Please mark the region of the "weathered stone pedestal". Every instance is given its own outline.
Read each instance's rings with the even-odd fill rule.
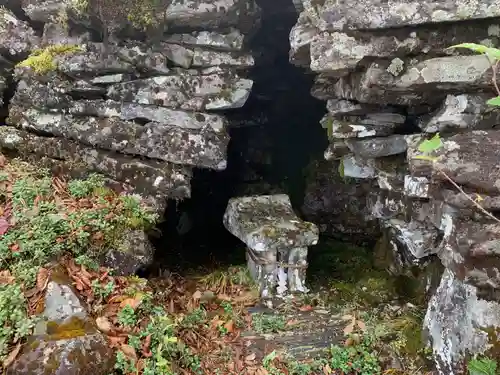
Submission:
[[[315,224],[301,220],[293,211],[289,197],[283,194],[232,198],[229,202],[223,219],[225,227],[235,236],[247,245],[247,260],[250,271],[254,279],[259,284],[262,299],[269,299],[275,296],[281,297],[288,293],[301,292],[307,292],[305,285],[308,246],[315,245],[318,240],[319,230]]]

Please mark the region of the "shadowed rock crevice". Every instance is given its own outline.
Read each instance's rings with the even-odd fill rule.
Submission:
[[[291,0],[269,1],[262,0],[256,2],[262,10],[260,28],[244,43],[255,59],[255,64],[244,76],[253,81],[252,91],[243,108],[226,110],[224,114],[228,120],[230,141],[227,150],[227,168],[222,171],[195,170],[191,182],[191,197],[181,202],[169,202],[164,223],[161,227],[162,237],[155,240],[157,255],[156,268],[175,269],[201,266],[208,267],[222,263],[240,263],[245,261],[244,244],[223,227],[222,218],[230,198],[234,197],[280,193],[289,194],[296,212],[300,213],[307,181],[307,169],[311,161],[322,158],[323,151],[327,144],[326,132],[318,123],[325,112],[323,103],[309,95],[314,79],[302,68],[289,64],[289,33],[298,16]]]

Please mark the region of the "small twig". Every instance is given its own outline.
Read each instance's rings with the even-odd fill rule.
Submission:
[[[496,218],[495,216],[485,209],[476,201],[467,194],[452,178],[447,175],[444,171],[434,165],[435,169],[445,177],[455,188],[469,200],[473,203],[475,207],[479,209],[484,214],[498,223],[500,223],[500,219]]]

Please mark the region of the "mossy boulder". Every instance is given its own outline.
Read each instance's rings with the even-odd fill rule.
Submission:
[[[88,374],[99,375],[106,375],[112,372],[114,364],[114,355],[104,337],[98,330],[93,320],[88,314],[84,305],[80,300],[71,285],[71,281],[64,271],[56,268],[48,282],[43,303],[44,310],[36,327],[33,334],[24,346],[20,355],[12,365],[6,371],[6,375],[84,375]]]

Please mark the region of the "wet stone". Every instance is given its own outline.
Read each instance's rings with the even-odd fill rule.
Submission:
[[[346,144],[354,154],[364,158],[376,158],[404,153],[407,149],[407,142],[405,136],[399,135],[393,135],[385,138],[374,138],[363,140],[354,140],[350,139],[346,140]]]
[[[483,193],[491,193],[496,194],[500,192],[500,171],[497,167],[498,161],[500,157],[500,131],[496,130],[482,131],[484,130],[477,130],[471,132],[458,134],[442,140],[443,146],[435,152],[437,158],[436,167],[442,170],[458,184],[473,189],[477,189]],[[442,174],[436,173],[434,177],[439,180],[447,180]]]
[[[500,122],[500,112],[497,108],[492,108],[486,104],[487,100],[492,96],[484,95],[460,94],[462,95],[448,95],[441,108],[418,123],[419,127],[425,132],[430,133],[442,132],[451,130],[456,131],[462,129],[491,129]]]

